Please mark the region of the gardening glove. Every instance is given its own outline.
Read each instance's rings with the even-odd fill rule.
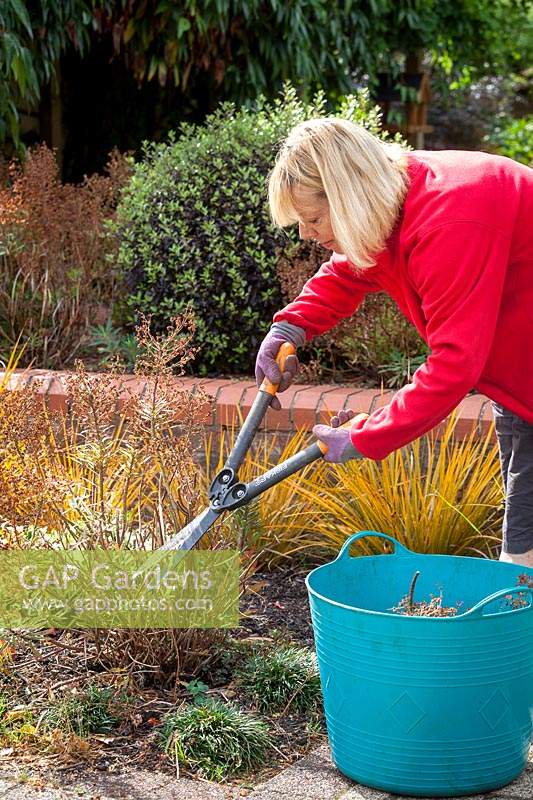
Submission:
[[[353,419],[355,415],[352,410],[343,410],[331,418],[330,425],[319,424],[314,426],[313,432],[318,439],[328,446],[328,451],[324,456],[324,460],[335,463],[344,463],[349,460],[362,457],[361,455],[353,445],[351,441],[349,428],[344,428],[340,427],[346,422]],[[356,419],[367,418],[368,414],[359,414]]]
[[[282,344],[288,341],[296,347],[304,344],[306,337],[304,329],[287,322],[283,322],[273,323],[267,335],[262,342],[257,355],[255,369],[256,384],[259,388],[265,376],[271,383],[278,384],[278,393],[287,389],[291,384],[298,371],[299,363],[296,355],[291,355],[286,358],[282,376],[275,359]],[[271,408],[277,410],[281,409],[281,404],[278,398],[274,395],[271,402]]]

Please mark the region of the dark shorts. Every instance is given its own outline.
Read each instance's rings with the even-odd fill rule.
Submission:
[[[505,512],[503,526],[503,550],[508,553],[517,554],[533,549],[533,426],[502,406],[493,402],[492,404],[501,462],[505,496]]]

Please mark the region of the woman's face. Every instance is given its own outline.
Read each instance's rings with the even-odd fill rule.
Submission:
[[[315,240],[321,244],[325,248],[339,251],[339,245],[335,240],[335,236],[331,226],[329,205],[326,199],[322,200],[317,200],[311,193],[304,190],[296,190],[294,200],[294,207],[298,215],[299,235],[304,240],[308,239]]]

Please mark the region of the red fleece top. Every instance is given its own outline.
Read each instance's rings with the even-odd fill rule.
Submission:
[[[367,292],[387,291],[432,350],[425,363],[413,375],[412,382],[399,390],[388,404],[351,428],[352,444],[365,456],[378,460],[437,426],[474,387],[533,425],[533,170],[504,157],[465,151],[416,151],[408,154],[410,184],[398,221],[374,267],[357,271],[345,256],[335,253],[306,284],[298,297],[274,316],[274,321],[285,320],[305,329],[308,339],[332,328],[341,318],[352,316]]]

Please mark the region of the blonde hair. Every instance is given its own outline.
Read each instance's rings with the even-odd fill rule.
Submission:
[[[358,269],[368,268],[376,263],[374,256],[382,250],[393,229],[406,193],[408,184],[405,151],[398,145],[382,141],[357,124],[341,118],[317,118],[300,123],[292,129],[282,145],[269,178],[269,202],[272,218],[277,225],[283,227],[298,221],[294,193],[299,188],[309,191],[313,199],[328,202],[332,229],[348,260]]]

